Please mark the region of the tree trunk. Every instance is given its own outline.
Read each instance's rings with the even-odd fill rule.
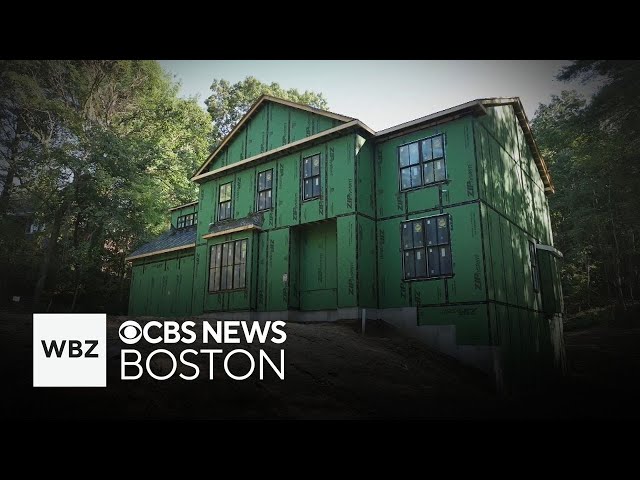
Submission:
[[[17,172],[16,166],[15,166],[19,143],[19,138],[17,134],[13,139],[11,146],[10,160],[2,191],[0,194],[0,216],[4,216],[8,209],[13,186],[13,181]]]
[[[38,310],[43,290],[50,270],[51,262],[55,255],[55,251],[57,246],[57,240],[61,230],[62,222],[68,206],[68,202],[66,198],[54,214],[54,220],[52,225],[50,234],[48,238],[39,272],[38,279],[34,291],[33,306],[34,310]]]

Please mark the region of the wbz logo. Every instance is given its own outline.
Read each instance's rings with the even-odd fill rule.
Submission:
[[[106,387],[106,314],[34,314],[33,329],[33,387]]]
[[[78,340],[68,340],[68,357],[73,358],[78,358],[83,356],[87,358],[99,358],[98,354],[92,352],[98,344],[98,340],[85,340],[83,344],[91,346],[83,355],[82,342]],[[45,340],[41,340],[42,346],[44,350],[46,357],[50,358],[53,352],[59,358],[63,356],[67,342],[67,340],[64,340],[59,344],[53,339],[48,347]]]

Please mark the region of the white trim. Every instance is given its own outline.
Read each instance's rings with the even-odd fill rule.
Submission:
[[[186,245],[155,251],[143,254],[132,256],[126,257],[125,260],[128,261],[161,254],[195,247],[196,243],[192,243]]]
[[[542,250],[551,252],[555,257],[559,258],[563,258],[563,254],[557,249],[553,246],[548,245],[544,244],[537,244],[536,242],[535,246],[536,250]]]

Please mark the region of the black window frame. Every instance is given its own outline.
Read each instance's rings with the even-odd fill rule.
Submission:
[[[232,203],[233,197],[233,180],[219,185],[218,200],[218,221],[221,221],[231,219],[233,216],[233,207]],[[227,184],[230,188],[229,200],[221,201],[222,188],[227,186]],[[223,204],[225,207],[224,211],[226,211],[228,215],[221,219],[221,214],[223,210]],[[228,204],[228,210],[226,206],[227,206]]]
[[[400,241],[402,256],[402,275],[403,281],[421,281],[438,279],[451,278],[455,276],[453,269],[453,256],[451,244],[451,228],[452,222],[450,214],[445,213],[430,216],[407,220],[400,222]],[[431,268],[434,257],[438,259],[437,273],[431,273]],[[442,248],[448,253],[448,261],[443,262]],[[420,259],[418,255],[423,256],[424,270],[419,264]],[[441,227],[440,219],[445,219],[446,223],[445,227]],[[408,247],[408,234],[411,242]],[[416,225],[420,225],[420,229],[416,229]],[[412,265],[408,268],[407,262]],[[444,267],[446,272],[442,273]],[[423,276],[418,274],[424,272]]]
[[[216,244],[209,247],[209,253],[208,293],[212,294],[233,291],[247,290],[247,283],[246,272],[248,252],[248,239],[244,238]],[[229,272],[231,273],[231,287],[228,286]],[[243,248],[244,244],[244,258],[242,254]],[[222,288],[224,283],[225,288]]]
[[[257,186],[256,203],[256,212],[267,211],[273,208],[273,192],[274,168],[270,168],[258,173],[256,182]],[[264,208],[260,208],[260,196],[263,192],[265,195],[265,203],[266,205],[267,192],[269,192],[268,198],[269,202],[269,207],[265,206]],[[261,189],[260,180],[260,176],[264,174],[265,176],[264,186]],[[270,178],[269,183],[267,188],[267,173],[270,173]]]
[[[418,140],[402,144],[397,147],[398,182],[400,191],[405,192],[420,188],[446,183],[448,180],[448,176],[446,154],[446,133],[438,133]],[[441,138],[441,156],[434,157],[433,140],[439,137]],[[442,160],[442,178],[435,179],[435,163]],[[412,169],[419,169],[420,180],[419,184],[413,185]],[[411,151],[413,145],[417,145],[417,153],[418,159],[417,163],[411,163]],[[408,163],[403,167],[401,160],[402,156],[401,152],[404,147],[407,147]],[[408,171],[410,184],[407,188],[403,188],[403,171]],[[425,181],[425,171],[431,168],[432,181]],[[430,150],[422,150],[425,142],[429,142]],[[425,159],[427,151],[431,152],[430,158]]]
[[[192,213],[178,216],[176,224],[176,229],[181,229],[196,225],[197,225],[197,211]]]
[[[538,293],[540,290],[540,279],[539,264],[536,245],[534,241],[529,240],[529,251],[530,263],[532,278],[532,284],[534,292]]]
[[[315,153],[302,158],[302,163],[301,168],[302,172],[301,181],[302,201],[305,202],[322,198],[322,158],[321,153]],[[309,180],[311,188],[311,196],[307,196],[307,192],[305,188],[305,180]],[[318,159],[318,168],[317,173],[313,173],[313,160],[316,156]],[[313,181],[318,178],[318,193],[314,195],[314,186]],[[309,159],[309,169],[305,169],[305,161]]]

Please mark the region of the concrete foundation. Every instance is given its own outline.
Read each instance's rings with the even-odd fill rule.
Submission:
[[[426,325],[418,326],[417,321],[417,309],[413,307],[383,309],[366,308],[366,320],[381,320],[397,329],[404,334],[420,341],[430,348],[459,360],[463,364],[477,368],[489,375],[496,378],[496,383],[499,389],[502,382],[502,370],[500,366],[500,347],[476,345],[457,345],[455,325]],[[238,312],[213,312],[205,313],[202,317],[220,320],[271,321],[281,320],[289,322],[331,322],[341,320],[361,320],[363,308],[356,307],[331,310],[307,311],[290,310],[267,312],[244,311]]]

